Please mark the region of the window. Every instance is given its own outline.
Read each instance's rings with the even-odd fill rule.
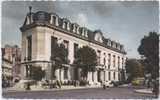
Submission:
[[[103,62],[105,66],[106,64],[106,58],[104,56]]]
[[[81,30],[81,35],[84,36],[85,34],[85,29],[83,27]]]
[[[64,71],[64,79],[68,79],[68,68],[65,68]]]
[[[120,57],[118,55],[118,70],[120,67]]]
[[[74,32],[76,32],[76,28],[75,24],[72,24],[71,26],[72,30],[71,28],[72,32],[76,33]]]
[[[68,27],[67,23],[68,24],[66,20],[65,22],[63,19],[63,29],[67,29],[67,25]]]
[[[122,57],[122,69],[124,64],[124,59]]]
[[[108,74],[108,80],[111,80],[111,76],[109,71]]]
[[[66,51],[68,55],[69,51],[69,41],[65,40],[63,42],[65,47],[67,51]],[[64,58],[67,59],[69,57]]]
[[[106,65],[106,53],[104,53],[103,64]]]
[[[108,47],[109,46],[111,46],[111,41],[109,39],[107,42]]]
[[[32,36],[28,36],[27,38],[28,44],[28,60],[31,60],[32,54]]]
[[[88,37],[88,30],[86,28],[85,33],[85,37]]]
[[[115,73],[114,71],[113,75],[114,81],[115,79]]]
[[[51,22],[49,23],[56,25],[56,16],[52,15],[51,16]]]
[[[65,40],[63,41],[64,43],[64,45],[67,50],[69,49],[69,41]]]
[[[57,17],[53,16],[53,24],[56,25],[56,18]]]
[[[111,61],[111,54],[108,54],[108,69],[110,69]]]
[[[96,51],[98,52],[98,65],[100,65],[100,63],[101,51],[100,50]]]
[[[95,40],[101,43],[103,42],[101,32],[100,34],[99,32],[95,34]]]
[[[78,45],[79,44],[74,43],[74,58],[78,58],[77,57]]]
[[[57,44],[57,38],[52,36],[51,39],[51,58],[49,59],[53,59],[54,55],[55,48]]]
[[[115,55],[113,55],[113,67],[115,67]]]

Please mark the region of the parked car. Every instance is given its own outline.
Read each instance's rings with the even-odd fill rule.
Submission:
[[[105,81],[104,83],[103,81],[103,85],[104,89],[106,87],[110,88],[108,87],[113,87],[114,86],[112,82],[113,81]]]
[[[111,83],[112,83],[114,87],[118,87],[119,84],[120,86],[120,82],[118,81],[111,81]]]

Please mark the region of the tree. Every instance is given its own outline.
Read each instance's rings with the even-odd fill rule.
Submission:
[[[138,46],[138,50],[139,54],[145,57],[144,62],[145,60],[145,69],[147,73],[151,73],[152,77],[152,78],[156,79],[154,78],[159,77],[159,64],[158,66],[159,62],[159,56],[158,58],[159,52],[158,54],[159,50],[158,52],[159,44],[159,35],[155,32],[151,32],[150,31],[149,36],[144,36],[144,37],[141,41],[141,43],[139,47]]]
[[[97,64],[97,56],[95,50],[91,48],[88,46],[83,46],[83,47],[78,49],[77,52],[77,56],[74,62],[74,64],[75,64],[82,69],[82,77],[87,77],[87,75],[89,71],[95,71],[96,68],[95,67]]]
[[[31,71],[30,69],[31,73],[30,72],[31,79],[38,81],[40,81],[45,75],[45,71],[42,70],[41,67],[39,67],[31,66]]]
[[[134,59],[128,59],[126,62],[126,72],[129,76],[128,75],[128,80],[129,82],[135,78],[139,77],[143,77],[144,75],[144,69],[142,65],[138,60]]]
[[[69,62],[68,57],[67,59],[68,55],[68,51],[65,47],[64,44],[60,43],[62,44],[58,44],[56,41],[53,45],[51,51],[52,49],[51,60],[52,61],[56,63],[54,64],[52,64],[52,69],[51,67],[52,73],[51,78],[54,79],[55,79],[55,70],[57,69],[61,69],[63,67],[62,64],[68,64]]]

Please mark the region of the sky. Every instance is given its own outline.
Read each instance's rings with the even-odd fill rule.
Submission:
[[[21,33],[19,29],[23,24],[25,19],[26,14],[29,12],[28,6],[32,6],[32,10],[33,12],[42,11],[52,12],[56,13],[62,18],[68,18],[71,22],[75,22],[79,24],[81,26],[87,27],[89,29],[93,31],[99,29],[102,31],[104,37],[109,38],[112,40],[119,42],[124,45],[125,50],[127,53],[127,57],[130,58],[138,58],[140,57],[137,51],[137,49],[140,44],[141,39],[151,31],[153,31],[158,32],[159,26],[159,13],[158,2],[156,1],[153,2],[149,1],[123,1],[125,2],[119,1],[84,1],[74,2],[72,1],[64,2],[54,1],[56,2],[50,1],[3,1],[2,4],[2,33],[1,37],[2,47],[6,44],[17,45],[21,47]]]

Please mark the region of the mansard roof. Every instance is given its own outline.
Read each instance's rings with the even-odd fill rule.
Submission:
[[[41,22],[45,21],[49,22],[50,18],[50,14],[46,12],[42,11],[40,11],[36,12],[33,16],[33,21],[43,21]]]
[[[64,30],[65,32],[69,32],[73,34],[77,36],[77,35],[82,35],[81,32],[82,34],[82,29],[84,28],[87,32],[87,38],[85,34],[85,36],[78,36],[79,37],[84,39],[84,38],[89,41],[96,42],[96,43],[99,42],[95,40],[95,35],[98,33],[100,33],[102,38],[102,42],[101,43],[97,43],[106,47],[125,54],[127,53],[124,50],[123,45],[120,44],[116,42],[104,37],[102,32],[100,31],[102,30],[97,30],[93,31],[85,27],[81,27],[81,26],[76,23],[71,23],[70,20],[69,20],[66,18],[61,18],[55,13],[50,13],[43,11],[39,11],[35,13],[31,12],[33,13],[28,13],[26,17],[25,21],[23,25],[20,29],[22,30],[20,31],[25,31],[25,30],[30,28],[28,27],[32,27],[37,25],[41,25],[50,27],[59,28],[60,30]],[[79,29],[78,31],[81,33],[79,34],[74,33],[76,34],[74,34],[73,31],[69,30],[62,29],[63,24],[64,20],[70,23],[69,27],[71,28],[69,29],[73,29],[73,25],[74,25],[80,28]],[[57,16],[58,20],[58,26],[56,26],[50,23],[51,17],[51,15]],[[31,16],[33,20],[34,21],[29,24],[27,24],[27,17],[29,17],[30,18]],[[112,43],[110,44],[114,43],[115,43],[115,44],[120,46],[121,49],[119,51],[118,46],[112,47],[113,46],[108,44]]]

